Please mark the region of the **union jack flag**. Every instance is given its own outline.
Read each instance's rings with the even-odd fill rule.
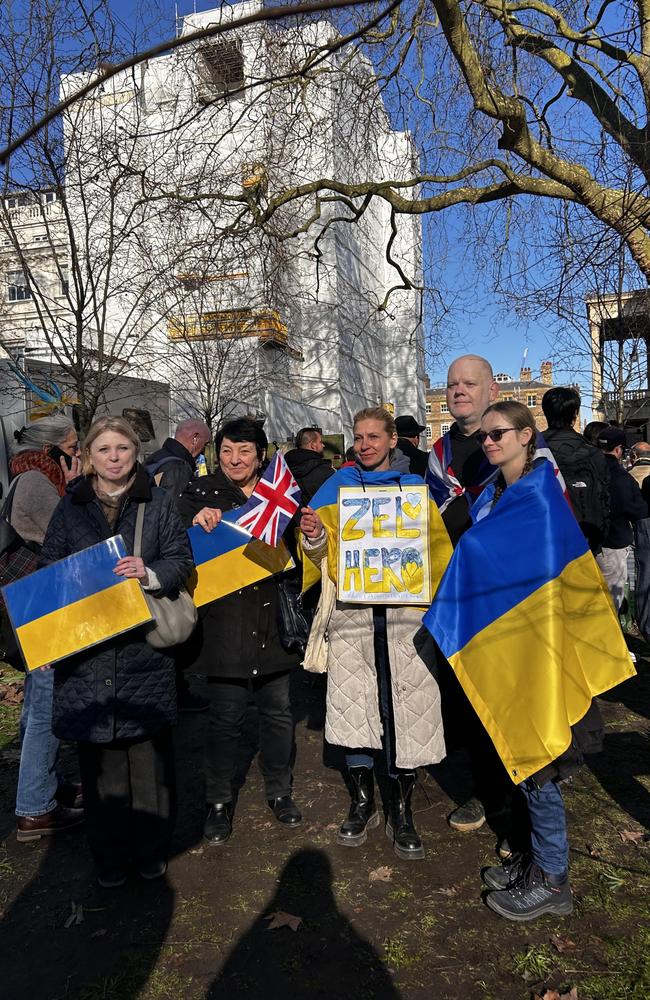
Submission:
[[[246,504],[237,511],[236,523],[247,530],[255,537],[274,547],[277,546],[289,522],[299,507],[300,489],[287,465],[283,455],[278,450],[257,484],[254,491]]]

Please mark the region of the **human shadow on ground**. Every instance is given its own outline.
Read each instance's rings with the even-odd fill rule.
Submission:
[[[650,793],[642,779],[650,773],[650,729],[644,729],[643,722],[639,722],[639,727],[633,730],[610,730],[605,734],[603,753],[586,757],[586,763],[607,793],[632,819],[650,830]],[[610,713],[609,706],[621,705],[643,719],[650,719],[650,665],[640,654],[648,654],[647,646],[638,640],[628,639],[628,643],[637,653],[637,675],[600,696],[599,700],[606,718]]]
[[[206,994],[206,1000],[261,1000],[278,1000],[335,997],[339,1000],[399,1000],[399,994],[384,963],[370,943],[361,936],[338,908],[332,891],[332,870],[326,854],[316,849],[303,849],[294,854],[284,866],[276,893],[265,909],[235,946]],[[285,925],[271,930],[269,916],[275,912],[301,917],[301,923],[296,931]]]
[[[28,852],[38,853],[38,865],[33,877],[6,907],[0,927],[1,996],[7,1000],[32,995],[48,1000],[76,996],[91,983],[98,985],[96,995],[138,996],[156,967],[174,912],[175,893],[168,876],[147,883],[132,870],[124,887],[108,890],[99,888],[82,826],[69,833],[31,844],[17,844],[14,831],[15,818],[4,844],[4,863],[19,872],[29,858]],[[177,822],[170,855],[172,861],[200,842],[203,818],[202,767],[203,721],[196,717],[183,721],[174,734],[179,804]],[[13,809],[8,800],[2,808]],[[76,911],[79,922],[70,919]]]

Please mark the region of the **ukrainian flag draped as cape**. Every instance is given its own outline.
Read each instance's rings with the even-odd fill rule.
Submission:
[[[506,490],[490,513],[468,530],[459,541],[424,623],[452,667],[514,782],[518,784],[560,756],[571,744],[570,728],[585,715],[593,698],[635,674],[607,586],[556,480],[552,466],[546,461]]]
[[[381,472],[368,472],[356,466],[345,466],[328,478],[312,498],[310,505],[320,516],[327,533],[328,549],[327,557],[328,575],[335,584],[337,577],[337,545],[339,532],[338,517],[338,492],[340,487],[372,487],[424,485],[424,480],[418,476],[393,470]],[[429,538],[432,593],[434,593],[451,556],[452,548],[449,537],[436,504],[429,500]],[[303,591],[307,589],[320,580],[320,569],[304,554],[303,559]]]

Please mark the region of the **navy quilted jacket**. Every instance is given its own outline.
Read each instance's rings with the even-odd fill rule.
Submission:
[[[104,743],[118,739],[144,737],[176,721],[176,693],[173,660],[162,651],[152,648],[144,639],[144,629],[136,629],[68,658],[55,666],[53,729],[55,735],[63,739]],[[43,543],[42,560],[48,564],[119,533],[123,537],[127,552],[133,552],[136,515],[139,501],[146,502],[143,530],[142,554],[145,564],[158,575],[162,596],[174,593],[186,580],[193,566],[186,532],[167,491],[150,485],[148,475],[139,467],[134,483],[124,500],[115,529],[111,531],[89,480],[83,478],[75,481],[54,512]]]

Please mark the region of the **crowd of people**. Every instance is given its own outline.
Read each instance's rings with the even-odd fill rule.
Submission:
[[[381,822],[375,772],[387,777],[385,832],[400,860],[423,860],[426,849],[413,817],[412,802],[418,768],[439,763],[450,751],[464,750],[474,790],[447,818],[452,829],[466,833],[496,819],[501,863],[483,870],[488,906],[512,921],[572,912],[567,835],[561,784],[597,746],[600,724],[594,704],[572,730],[571,746],[539,774],[515,784],[461,683],[422,620],[425,609],[399,604],[342,604],[336,600],[336,527],[323,516],[323,491],[354,483],[368,489],[426,483],[445,528],[446,561],[466,534],[507,500],[523,506],[519,484],[535,484],[549,463],[574,517],[557,531],[580,531],[603,574],[617,612],[631,599],[627,577],[635,532],[638,546],[637,607],[650,572],[650,546],[644,543],[650,503],[650,443],[636,443],[627,457],[623,428],[593,423],[579,434],[580,398],[575,388],[553,387],[541,402],[548,427],[541,437],[528,407],[515,401],[500,402],[489,361],[467,354],[450,365],[445,399],[454,422],[428,453],[420,447],[423,428],[411,414],[395,418],[381,407],[362,409],[353,419],[351,448],[339,471],[325,458],[322,432],[315,428],[301,428],[285,459],[301,490],[301,506],[285,537],[297,562],[313,565],[321,576],[309,615],[313,619],[308,648],[319,650],[317,669],[327,672],[325,739],[344,748],[349,807],[335,837],[341,847],[357,848]],[[246,711],[255,703],[259,728],[259,764],[268,806],[277,823],[293,828],[303,819],[293,791],[294,733],[290,700],[290,675],[303,658],[283,642],[279,610],[281,577],[276,574],[201,606],[196,628],[186,643],[166,649],[153,648],[143,628],[132,630],[43,669],[26,673],[16,807],[18,841],[34,841],[84,824],[101,887],[119,888],[133,866],[145,880],[165,874],[176,810],[176,784],[172,732],[178,711],[206,711],[204,839],[215,848],[231,839],[237,798],[236,773]],[[208,533],[217,529],[224,513],[243,506],[253,493],[267,462],[268,441],[261,425],[247,416],[226,421],[215,434],[216,471],[197,477],[195,464],[212,438],[208,426],[189,419],[143,464],[137,434],[123,418],[103,417],[94,422],[82,443],[64,415],[36,420],[17,435],[5,515],[26,546],[25,574],[120,533],[127,553],[115,566],[117,576],[138,580],[146,593],[175,596],[194,566],[186,529],[198,525]],[[57,770],[59,740],[76,742],[81,782],[69,782]],[[207,700],[189,690],[185,671],[207,678]],[[135,546],[138,518],[143,518],[138,553]],[[595,590],[600,575],[591,556]]]

